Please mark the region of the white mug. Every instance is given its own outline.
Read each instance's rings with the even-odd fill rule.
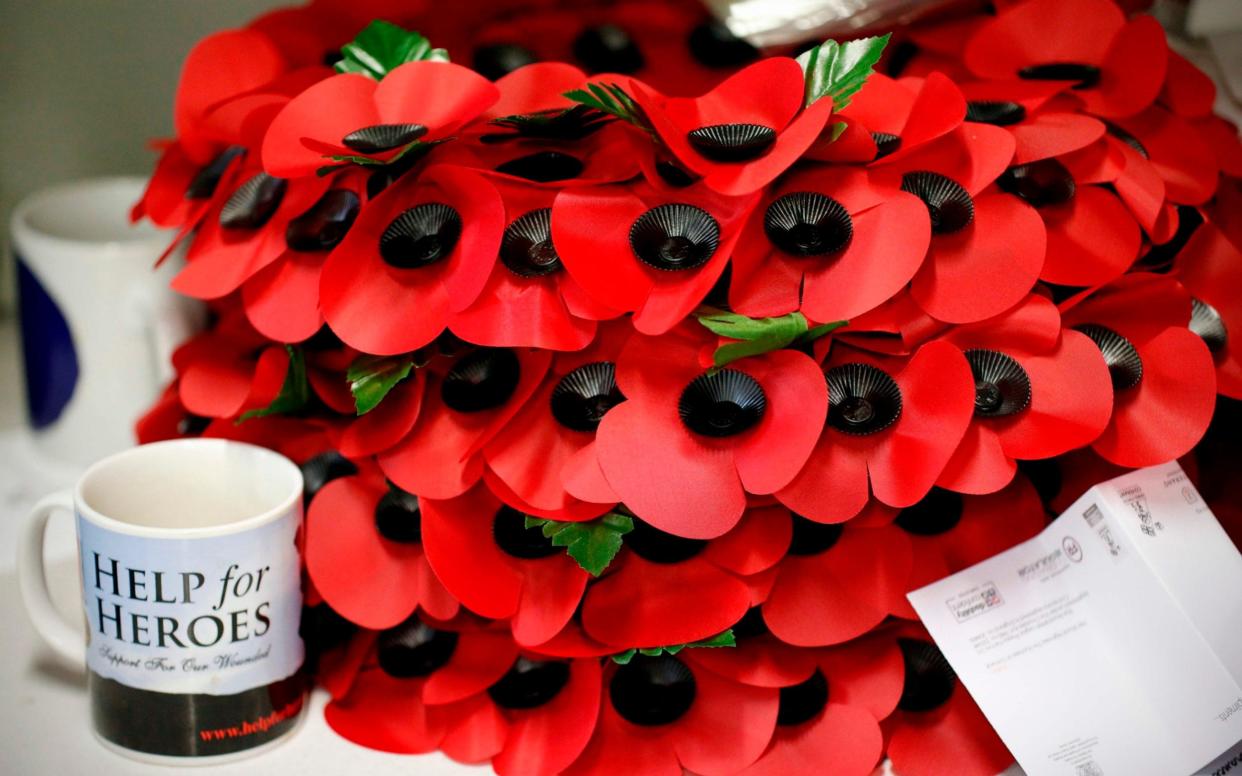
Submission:
[[[12,245],[18,277],[17,285],[29,424],[36,448],[52,460],[80,467],[133,444],[133,423],[158,396],[163,384],[172,378],[170,358],[173,349],[201,326],[204,311],[200,303],[176,295],[168,286],[180,258],[175,256],[158,269],[153,268],[172,236],[148,223],[130,224],[129,210],[142,193],[145,182],[137,177],[109,177],[52,186],[25,199],[14,211],[11,223]]]
[[[93,731],[106,747],[143,761],[180,764],[224,761],[252,754],[276,743],[298,725],[305,703],[304,646],[299,633],[302,603],[298,536],[302,520],[303,477],[297,465],[270,449],[219,439],[184,439],[139,446],[105,459],[85,471],[73,490],[49,496],[34,507],[19,544],[18,569],[22,597],[36,629],[61,656],[87,668]],[[86,634],[63,619],[50,600],[43,562],[44,533],[50,517],[58,511],[76,515]]]

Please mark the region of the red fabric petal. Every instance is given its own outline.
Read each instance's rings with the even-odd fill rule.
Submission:
[[[1074,286],[1093,286],[1103,284],[1123,273],[1137,257],[1142,242],[1139,227],[1122,202],[1105,190],[1094,186],[1079,186],[1072,200],[1066,204],[1041,208],[1040,213],[1047,227],[1047,254],[1040,278],[1049,283]]]
[[[520,776],[537,773],[558,773],[566,769],[586,747],[595,728],[600,708],[602,681],[601,667],[598,661],[586,659],[571,661],[569,682],[551,701],[534,710],[510,712],[509,717],[509,733],[503,749],[494,759],[492,764],[498,776]]]
[[[874,717],[862,708],[831,702],[810,722],[791,727],[778,727],[770,747],[756,763],[741,772],[747,776],[783,776],[796,773],[812,773],[821,771],[826,763],[831,763],[831,772],[840,776],[867,776],[872,773],[881,757],[884,743],[879,725]]]

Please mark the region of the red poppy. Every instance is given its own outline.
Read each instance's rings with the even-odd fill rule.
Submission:
[[[181,402],[188,412],[207,418],[237,418],[244,410],[265,408],[279,393],[287,372],[289,357],[284,348],[266,343],[240,316],[233,314],[221,320],[217,327],[193,338],[177,349],[173,355],[173,365],[180,378],[178,388]]]
[[[967,120],[1001,126],[1013,135],[1016,143],[1012,164],[1019,165],[1054,157],[1082,149],[1103,137],[1107,127],[1101,120],[1078,112],[1077,101],[1064,93],[1070,88],[1062,82],[1025,81],[1019,80],[975,81],[961,84],[961,89],[967,100]]]
[[[380,81],[355,73],[336,74],[310,87],[289,102],[274,118],[264,138],[262,152],[264,167],[271,175],[298,178],[333,163],[332,156],[363,156],[380,160],[390,159],[415,140],[428,142],[447,138],[497,100],[497,87],[469,69],[449,62],[417,61],[397,66]]]
[[[1242,253],[1213,223],[1205,223],[1199,227],[1175,259],[1176,276],[1193,296],[1190,329],[1201,337],[1213,355],[1216,366],[1217,388],[1222,395],[1242,400],[1242,345],[1236,338],[1242,335]]]
[[[357,475],[333,480],[321,488],[307,512],[305,554],[308,573],[324,600],[337,612],[362,627],[373,629],[391,628],[408,618],[418,607],[439,621],[451,619],[458,612],[458,603],[444,588],[427,563],[421,543],[421,513],[418,497],[386,484],[378,471],[368,465]]]
[[[816,166],[793,172],[774,186],[750,217],[734,251],[729,299],[733,310],[752,317],[778,316],[798,310],[814,321],[849,320],[883,303],[907,284],[922,263],[932,235],[926,207],[915,195],[874,183],[862,168]]]
[[[740,620],[751,605],[750,591],[742,578],[771,568],[779,561],[789,543],[790,523],[788,512],[780,507],[752,508],[731,532],[715,540],[687,539],[666,533],[639,519],[633,531],[623,536],[623,548],[606,575],[587,589],[582,608],[582,623],[587,635],[602,643],[612,645],[617,652],[630,648],[674,645],[712,638]],[[645,603],[635,607],[637,599]]]
[[[468,307],[482,292],[497,258],[505,225],[504,204],[494,186],[478,173],[457,167],[433,166],[416,177],[407,175],[369,202],[348,234],[323,265],[319,301],[328,324],[342,340],[363,352],[385,355],[407,352],[428,344],[445,328],[452,314]]]
[[[1153,106],[1136,115],[1115,120],[1113,133],[1148,165],[1163,183],[1168,201],[1178,204],[1200,205],[1211,199],[1216,190],[1219,167],[1213,151],[1188,121],[1158,106]],[[1122,179],[1129,173],[1132,163],[1128,161]]]
[[[820,646],[843,643],[866,633],[890,615],[906,611],[905,596],[912,566],[911,543],[907,535],[892,525],[876,524],[864,525],[819,523],[795,515],[791,543],[762,609],[764,621],[773,634],[783,642],[800,646]]]
[[[970,74],[961,61],[962,51],[979,26],[989,18],[981,13],[939,22],[917,24],[903,30],[899,28],[894,30],[894,39],[886,49],[882,63],[887,74],[894,78],[927,76],[937,72],[947,76],[960,83],[970,80]]]
[[[821,99],[804,109],[805,77],[800,65],[791,58],[775,57],[760,61],[743,69],[698,98],[666,97],[636,79],[629,80],[630,93],[665,146],[688,170],[702,177],[705,186],[724,195],[741,196],[757,192],[789,168],[819,136],[832,110],[831,99]]]
[[[1144,15],[1128,20],[1112,0],[1033,0],[1011,6],[978,28],[963,52],[966,66],[978,76],[997,79],[1018,78],[1066,82],[1089,113],[1109,118],[1133,115],[1154,102],[1165,80],[1168,50],[1162,27],[1152,17]]]
[[[869,152],[861,161],[893,160],[909,154],[956,129],[962,122],[966,113],[965,101],[958,86],[941,73],[933,73],[922,79],[895,79],[876,73],[871,75],[839,116],[848,126],[847,135],[855,128],[861,131],[860,148],[869,144]],[[842,138],[833,141],[830,134],[821,138],[807,155],[811,158],[832,161],[854,161],[841,158]],[[851,144],[849,138],[844,138],[847,145]]]
[[[564,627],[580,603],[589,575],[560,547],[556,547],[536,528],[525,528],[525,515],[504,504],[481,485],[459,497],[447,500],[421,499],[423,539],[429,562],[447,589],[469,609],[482,616],[499,619],[509,618],[514,640],[525,646],[534,646],[552,638]]]
[[[973,413],[975,390],[970,366],[959,349],[945,342],[923,344],[911,357],[882,357],[835,343],[826,370],[829,393],[829,412],[818,442],[805,467],[776,497],[795,512],[818,522],[842,522],[859,513],[868,502],[869,493],[888,506],[905,507],[918,502],[937,481],[968,428]]]
[[[448,499],[465,493],[481,478],[484,467],[483,448],[512,418],[539,387],[551,361],[551,352],[528,349],[487,349],[470,351],[457,358],[447,369],[437,366],[428,370],[426,386],[416,420],[405,438],[379,455],[378,462],[387,477],[403,489],[425,498]]]
[[[377,407],[351,421],[336,431],[336,446],[345,457],[360,458],[383,453],[404,439],[414,426],[420,414],[427,384],[426,370],[415,368],[409,376],[394,387]]]
[[[1174,50],[1170,50],[1165,82],[1159,97],[1159,102],[1173,112],[1187,118],[1196,118],[1211,116],[1216,96],[1215,81],[1194,64]]]
[[[734,773],[756,761],[771,740],[778,713],[778,689],[747,686],[724,678],[698,665],[688,649],[675,655],[635,656],[627,665],[607,665],[604,672],[606,694],[594,735],[580,758],[565,771],[566,776],[592,776],[618,773],[618,769],[635,776],[666,776],[689,771],[706,776],[721,776]]]
[[[591,501],[576,498],[568,493],[564,483],[567,469],[595,461],[595,432],[604,415],[624,398],[616,384],[615,361],[631,333],[627,321],[602,327],[594,343],[580,351],[556,355],[542,385],[483,450],[489,473],[521,502],[509,505],[545,517],[565,519],[585,508],[587,516],[603,511],[616,502],[616,498],[607,498],[596,507],[587,506]],[[501,489],[493,485],[492,490],[509,503]]]
[[[738,522],[746,506],[746,493],[770,494],[787,485],[804,463],[815,443],[827,406],[827,387],[818,366],[807,355],[791,350],[780,350],[734,362],[721,371],[704,372],[698,353],[711,338],[688,326],[660,338],[632,336],[617,361],[616,382],[627,401],[610,410],[596,432],[599,463],[608,484],[634,513],[657,528],[682,537],[705,539],[723,535]]]
[[[304,5],[290,8],[279,8],[261,15],[250,21],[248,27],[261,31],[277,44],[284,56],[291,61],[303,65],[312,65],[331,60],[331,55],[339,55],[339,49],[371,21],[380,19],[413,29],[421,29],[414,21],[428,10],[425,0],[347,0],[312,0]]]
[[[209,418],[194,415],[185,409],[180,399],[177,382],[175,381],[165,387],[156,401],[135,423],[134,433],[138,443],[143,444],[201,434],[211,422]]]
[[[883,633],[883,637],[895,641],[902,654],[902,664],[883,667],[894,676],[901,677],[902,689],[896,712],[885,720],[887,751],[894,772],[903,776],[936,776],[947,773],[964,776],[994,776],[1007,768],[1014,759],[923,628],[913,624],[904,624]]]
[[[700,303],[721,276],[756,197],[724,197],[699,185],[678,189],[658,187],[643,181],[628,184],[564,189],[557,194],[551,213],[553,243],[568,273],[596,303],[615,310],[633,311],[634,328],[646,334],[661,334],[675,326]]]
[[[1014,309],[994,319],[949,330],[941,338],[963,349],[975,379],[975,404],[972,422],[965,436],[937,482],[940,486],[964,493],[990,493],[1002,489],[1015,476],[1017,459],[1042,459],[1060,455],[1093,442],[1107,428],[1112,412],[1113,389],[1107,365],[1093,342],[1081,332],[1061,328],[1060,316],[1051,301],[1033,294]]]
[[[1097,343],[1108,365],[1115,393],[1114,411],[1110,424],[1091,447],[1103,457],[1122,466],[1135,467],[1155,465],[1183,455],[1202,437],[1214,411],[1216,385],[1212,354],[1203,340],[1188,328],[1192,312],[1192,299],[1183,287],[1170,277],[1134,272],[1090,294],[1067,300],[1061,307],[1065,325],[1079,330]]]

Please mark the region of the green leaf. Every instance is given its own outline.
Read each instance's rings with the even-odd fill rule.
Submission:
[[[834,142],[839,139],[849,126],[845,121],[837,121],[829,125],[829,138],[828,142]]]
[[[385,21],[375,20],[360,32],[355,39],[342,47],[343,58],[334,65],[339,73],[359,73],[379,81],[396,67],[409,62],[429,60],[438,61],[449,61],[446,50],[433,48],[427,38],[416,32],[409,31]]]
[[[331,155],[326,158],[342,164],[321,168],[316,172],[321,176],[331,173],[341,166],[350,164],[375,168],[395,165],[408,155],[416,153],[426,153],[439,144],[455,139],[453,138],[444,138],[431,141],[415,140],[405,146],[397,153],[389,157],[382,159],[359,155]]]
[[[285,378],[279,393],[267,407],[248,411],[239,417],[237,422],[241,423],[252,418],[295,412],[305,407],[310,399],[310,387],[307,375],[304,356],[301,350],[286,344],[289,361]]]
[[[564,93],[564,97],[576,103],[612,116],[632,124],[650,132],[651,128],[642,110],[624,90],[616,84],[605,84],[589,83],[586,89],[577,89]]]
[[[805,105],[809,105],[824,97],[829,97],[833,100],[834,110],[838,112],[848,106],[850,99],[863,85],[881,56],[891,36],[887,34],[877,37],[870,37],[842,43],[829,40],[797,57],[806,77]]]
[[[593,520],[581,522],[561,522],[526,515],[525,524],[527,528],[540,527],[544,536],[552,540],[554,546],[565,547],[568,553],[585,571],[597,577],[605,570],[622,546],[622,536],[633,530],[633,517],[616,512],[611,512]]]
[[[736,640],[732,629],[728,629],[708,639],[688,643],[648,648],[632,648],[612,656],[614,662],[623,665],[628,664],[633,658],[637,654],[653,657],[663,654],[675,655],[687,648],[713,648],[736,647]]]
[[[410,354],[387,357],[365,355],[360,356],[351,363],[346,374],[355,403],[357,414],[362,415],[375,408],[398,383],[409,376],[414,366],[414,359]]]
[[[839,321],[821,324],[811,328],[797,339],[797,344],[803,344],[812,342],[838,329],[848,325],[848,320]]]
[[[736,313],[717,310],[711,310],[698,316],[699,323],[716,334],[736,341],[719,346],[712,359],[716,367],[721,367],[739,359],[788,347],[808,331],[808,321],[799,311],[781,317],[753,319]]]

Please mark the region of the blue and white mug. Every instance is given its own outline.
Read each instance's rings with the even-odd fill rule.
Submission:
[[[140,446],[109,457],[89,468],[72,490],[44,498],[33,510],[19,546],[19,580],[25,605],[39,633],[61,656],[87,669],[93,731],[108,748],[141,760],[164,763],[219,762],[254,753],[275,744],[298,725],[305,704],[304,645],[299,634],[302,600],[298,536],[302,520],[303,476],[295,463],[265,448],[219,439],[184,439]],[[44,571],[43,547],[46,524],[57,511],[76,515],[85,633],[64,620],[52,604]]]

